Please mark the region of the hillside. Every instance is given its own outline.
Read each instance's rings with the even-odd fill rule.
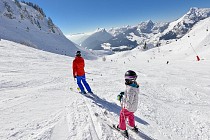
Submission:
[[[81,44],[81,46],[86,48],[95,50],[99,50],[104,49],[101,46],[102,43],[107,41],[113,37],[113,36],[104,29],[100,29],[100,28],[98,29],[92,34],[85,39]]]
[[[21,2],[10,0],[3,0],[1,1],[0,2],[0,38],[17,42],[38,49],[55,53],[64,55],[73,56],[77,50],[81,50],[86,54],[85,58],[94,58],[94,56],[88,51],[76,45],[65,37],[59,28],[55,25],[54,24],[51,18],[47,18],[42,9],[37,5],[30,3],[31,4],[26,4]]]

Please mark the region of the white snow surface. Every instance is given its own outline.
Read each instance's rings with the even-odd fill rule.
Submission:
[[[138,109],[135,113],[136,124],[140,130],[139,136],[128,130],[130,135],[130,139],[137,140],[148,139],[167,140],[210,140],[210,54],[210,31],[206,31],[206,26],[210,24],[210,20],[207,19],[200,22],[185,36],[173,43],[146,51],[142,51],[137,48],[131,51],[117,53],[106,57],[106,62],[101,59],[95,60],[86,60],[86,77],[94,93],[98,98],[92,99],[78,93],[77,89],[77,85],[72,76],[72,62],[74,58],[42,51],[12,42],[4,40],[0,40],[0,127],[0,139],[3,140],[119,140],[124,139],[119,133],[112,129],[106,124],[118,123],[120,109],[120,105],[116,98],[119,93],[125,89],[124,80],[124,73],[130,69],[134,70],[138,75],[137,81],[140,85],[140,89]],[[200,57],[201,61],[196,61],[196,54]],[[165,64],[167,60],[170,64]]]

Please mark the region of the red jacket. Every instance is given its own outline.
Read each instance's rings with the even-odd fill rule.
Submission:
[[[82,57],[78,56],[77,55],[73,61],[73,66],[72,64],[73,72],[73,76],[81,76],[85,74],[84,67],[85,66],[84,59]]]

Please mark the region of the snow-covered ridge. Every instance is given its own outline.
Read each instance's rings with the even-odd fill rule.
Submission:
[[[177,39],[183,37],[187,32],[191,30],[191,29],[195,24],[201,20],[205,19],[206,18],[210,17],[210,8],[199,8],[193,7],[182,17],[176,21],[170,23],[169,28],[165,30],[162,34],[160,38],[160,40],[164,40]]]
[[[166,60],[168,59],[170,60],[174,59],[175,60],[187,60],[196,61],[196,55],[197,55],[203,60],[210,60],[210,55],[207,54],[210,52],[210,47],[209,49],[210,43],[210,39],[209,41],[210,36],[210,32],[208,28],[210,25],[210,17],[200,21],[192,27],[192,29],[185,35],[181,38],[174,41],[169,44],[166,44],[162,46],[151,49],[148,53],[152,53],[156,54],[156,56],[149,58],[147,58],[148,60],[153,61],[152,59],[158,59],[162,58]],[[129,56],[134,55],[130,53],[138,53],[136,54],[141,53],[141,49],[142,48],[138,47],[131,51],[123,53],[122,53],[120,57],[124,57],[125,56],[124,54],[129,57]],[[119,53],[115,55],[120,55],[120,53]]]
[[[100,50],[102,49],[101,44],[107,41],[113,37],[113,36],[104,29],[97,29],[94,33],[87,37],[81,44],[81,46],[89,49]]]
[[[91,53],[87,50],[76,45],[65,37],[59,28],[55,25],[54,24],[51,18],[46,18],[44,13],[41,12],[37,10],[33,7],[21,2],[10,0],[1,0],[0,3],[0,38],[13,41],[24,44],[28,46],[42,50],[51,52],[59,54],[66,55],[74,57],[77,50],[82,50],[80,51],[84,52],[86,58],[90,58],[90,59],[94,58]]]
[[[153,48],[153,47],[162,45],[170,43],[182,37],[190,31],[196,23],[210,16],[210,8],[200,8],[192,7],[187,13],[177,20],[170,23],[166,22],[154,22],[150,20],[142,22],[135,26],[126,26],[122,27],[112,28],[106,31],[109,33],[114,37],[106,41],[102,42],[102,44],[110,44],[111,48],[117,48],[115,47],[121,48],[121,46],[127,46],[127,49],[122,49],[125,50],[132,49],[138,46],[144,47],[145,41],[148,45],[148,48]],[[93,37],[90,41],[89,39],[89,44],[91,44],[97,43],[99,47],[101,43],[96,41],[102,38],[103,38],[103,36]],[[80,44],[88,38],[83,39],[85,40],[80,40]],[[87,47],[86,44],[83,44],[84,47]],[[90,34],[87,36],[91,38],[91,35]]]
[[[81,43],[91,35],[95,32],[91,32],[89,33],[80,33],[68,35],[66,35],[67,38],[75,43],[79,45],[81,45]]]

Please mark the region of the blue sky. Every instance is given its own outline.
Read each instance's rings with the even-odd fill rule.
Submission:
[[[206,8],[210,8],[210,0],[23,0],[25,1],[34,3],[39,5],[44,11],[47,16],[51,18],[56,25],[61,29],[64,34],[73,34],[77,33],[90,32],[95,30],[98,28],[104,28],[108,29],[112,27],[120,27],[128,25],[136,25],[141,22],[146,20],[159,21],[173,21],[185,14],[191,7]]]

